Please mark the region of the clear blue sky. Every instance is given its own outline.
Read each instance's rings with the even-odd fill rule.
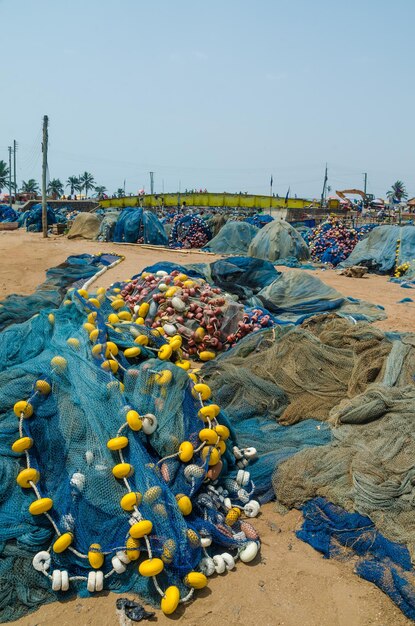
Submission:
[[[368,190],[381,197],[395,179],[403,179],[411,196],[415,195],[415,80],[415,0],[118,0],[0,0],[2,67],[1,76],[0,159],[7,160],[7,146],[15,139],[19,142],[18,179],[40,178],[41,163],[40,144],[42,115],[50,117],[49,176],[63,179],[87,170],[112,193],[126,181],[126,190],[133,192],[144,185],[149,190],[149,169],[155,172],[155,190],[176,191],[181,180],[181,189],[203,186],[213,191],[268,193],[271,172],[274,179],[274,191],[314,197],[320,195],[325,161],[329,167],[329,184],[335,189],[363,186],[362,172],[368,171]]]

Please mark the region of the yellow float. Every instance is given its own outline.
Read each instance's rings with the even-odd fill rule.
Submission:
[[[151,533],[153,528],[153,523],[149,520],[142,520],[137,522],[130,527],[129,532],[130,536],[135,539],[139,539]]]
[[[29,507],[29,512],[34,516],[42,514],[48,511],[52,508],[53,504],[53,499],[45,497],[34,501]]]
[[[192,503],[189,497],[183,494],[177,494],[176,497],[177,503],[180,510],[184,517],[185,516],[190,515],[192,511]]]
[[[162,572],[164,568],[164,564],[162,560],[158,558],[151,558],[153,559],[148,559],[142,562],[139,566],[139,571],[140,575],[147,577],[152,577],[157,575]]]
[[[33,439],[29,437],[23,437],[18,439],[13,443],[11,447],[13,452],[18,453],[22,453],[31,448],[33,444]]]
[[[199,398],[199,396],[204,401],[208,400],[211,396],[211,390],[209,386],[203,383],[197,383],[193,386],[192,390],[192,394],[195,398]]]
[[[104,562],[104,556],[101,551],[101,547],[100,544],[95,543],[90,546],[88,553],[88,560],[92,568],[96,569],[100,569]]]
[[[130,536],[127,540],[126,543],[126,551],[127,555],[131,561],[138,560],[140,556],[140,551],[139,549],[140,545],[140,541]]]
[[[202,572],[191,571],[185,577],[184,581],[186,585],[195,589],[201,589],[207,586],[208,580],[206,576]]]
[[[123,479],[128,477],[132,475],[134,468],[128,463],[120,463],[116,465],[115,465],[112,470],[113,475],[118,479]]]
[[[35,484],[39,481],[40,475],[38,471],[34,468],[26,468],[28,469],[21,470],[17,476],[16,481],[19,486],[23,488],[31,488],[31,482]]]
[[[120,505],[123,510],[128,511],[132,511],[135,507],[140,505],[142,500],[142,495],[138,492],[129,492],[122,497],[120,501]]]
[[[51,386],[47,381],[43,380],[37,380],[35,384],[35,390],[44,395],[50,394],[51,390]]]
[[[134,358],[140,355],[141,354],[141,350],[140,347],[136,346],[138,347],[133,347],[125,349],[124,352],[124,356],[127,358]]]
[[[133,410],[129,410],[126,416],[126,420],[129,426],[133,431],[137,431],[141,430],[142,426],[142,421],[140,416],[137,412]]]
[[[139,345],[147,346],[149,342],[149,340],[147,336],[145,335],[140,335],[135,338],[134,343],[138,344]]]
[[[163,344],[165,345],[161,346],[158,352],[158,357],[162,360],[169,360],[172,354],[172,349],[170,345],[168,344]]]
[[[108,449],[112,450],[110,451],[115,451],[120,450],[124,448],[128,445],[129,442],[127,437],[123,436],[119,436],[108,440],[107,445]]]
[[[16,402],[13,408],[15,414],[19,419],[22,415],[25,418],[30,418],[33,414],[33,406],[29,403],[23,400],[21,401]]]
[[[70,532],[68,532],[63,534],[55,541],[53,545],[53,549],[55,553],[61,553],[64,551],[72,544],[73,540],[73,534]]]
[[[193,456],[194,452],[194,449],[192,443],[188,441],[185,441],[180,444],[178,456],[182,462],[187,462],[191,460]]]
[[[172,614],[176,610],[180,600],[180,593],[178,587],[174,586],[171,586],[166,589],[165,594],[161,602],[161,608],[164,614],[168,615]]]

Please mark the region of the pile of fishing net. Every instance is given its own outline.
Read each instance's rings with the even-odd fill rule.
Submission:
[[[19,217],[17,212],[11,207],[7,205],[0,204],[0,222],[17,222]]]
[[[246,309],[243,304],[236,301],[219,287],[214,287],[201,278],[191,278],[176,268],[169,272],[162,269],[153,272],[150,268],[123,286],[117,303],[127,305],[133,320],[159,330],[169,337],[180,336],[178,349],[167,350],[169,359],[173,353],[175,365],[189,370],[191,364],[187,359],[191,358],[206,361],[215,357],[217,352],[227,349],[247,334],[273,324],[272,316],[265,313],[260,309]],[[112,319],[116,319],[117,315],[113,314]],[[173,340],[170,345],[175,345]]]
[[[185,215],[179,214],[174,217],[169,238],[169,246],[173,248],[182,248],[187,249],[204,247],[211,238],[211,233],[208,225],[202,218],[195,215]]]
[[[347,258],[355,247],[359,239],[356,230],[347,226],[340,220],[333,216],[315,228],[308,238],[312,259],[324,263],[330,264],[336,266]]]
[[[287,222],[274,220],[262,228],[253,239],[249,247],[248,252],[249,256],[268,260],[273,262],[290,257],[294,257],[298,260],[307,260],[310,255],[308,247],[301,235]]]
[[[273,221],[274,219],[271,215],[265,214],[255,214],[255,215],[245,218],[245,222],[255,226],[258,228],[262,228],[266,225]]]
[[[140,207],[125,207],[119,216],[114,229],[113,241],[118,242],[138,243],[154,245],[167,246],[168,242],[168,238],[161,222],[154,212],[147,211]]]
[[[275,495],[281,507],[304,507],[305,523],[298,535],[328,556],[359,557],[357,568],[359,575],[375,583],[394,600],[407,616],[415,619],[415,579],[412,564],[415,552],[413,533],[415,518],[413,503],[415,499],[414,463],[415,447],[414,431],[415,415],[415,334],[385,333],[365,323],[354,323],[333,314],[314,317],[295,328],[275,328],[250,335],[231,350],[202,368],[202,381],[207,382],[237,431],[240,446],[247,440],[257,448],[259,456],[250,469],[261,502]]]
[[[26,230],[30,232],[42,232],[42,204],[36,204],[29,210],[23,213],[19,222],[19,226],[26,226]],[[47,225],[50,226],[58,221],[54,210],[47,204]]]
[[[188,266],[179,266],[165,263],[154,266],[149,270],[162,269],[167,270],[178,269],[191,275],[205,278],[211,285],[218,287],[231,294],[247,307],[262,308],[272,315],[272,319],[279,324],[299,324],[308,317],[315,314],[335,310],[339,315],[359,320],[373,321],[386,318],[383,307],[345,296],[316,277],[297,269],[281,272],[277,270],[271,262],[249,257],[231,257],[208,264],[201,263]]]
[[[114,210],[110,211],[103,213],[98,234],[96,237],[97,240],[106,242],[114,240],[114,236],[115,226],[117,222],[121,212]]]
[[[1,301],[0,312],[0,331],[12,324],[24,322],[42,310],[58,308],[64,300],[67,289],[74,285],[81,284],[105,268],[112,267],[121,261],[123,257],[119,255],[109,254],[100,254],[94,255],[82,254],[69,256],[66,261],[53,268],[48,269],[46,273],[46,280],[37,287],[36,291],[32,294],[24,296],[16,294],[11,294]]]
[[[215,213],[210,216],[207,221],[210,230],[213,237],[215,237],[220,232],[221,228],[225,225],[227,220],[226,216],[222,213]]]
[[[95,213],[83,212],[78,214],[74,220],[70,229],[67,235],[68,239],[77,238],[81,238],[89,240],[93,240],[97,238],[100,228],[101,219]]]
[[[415,258],[415,226],[409,225],[402,226],[394,225],[382,225],[369,232],[369,236],[358,243],[348,258],[342,262],[342,267],[349,267],[353,265],[364,265],[373,271],[381,273],[391,273],[395,268],[407,263],[411,263]]]
[[[228,221],[221,229],[217,235],[205,246],[204,250],[210,251],[217,254],[239,255],[243,255],[247,254],[249,246],[252,240],[259,231],[257,227],[249,223],[237,221]]]
[[[211,389],[170,360],[172,344],[151,327],[133,322],[130,310],[119,297],[124,285],[87,293],[88,283],[81,288],[70,288],[59,309],[37,311],[37,303],[28,299],[32,317],[22,324],[12,324],[0,333],[0,420],[1,424],[0,549],[3,558],[0,574],[0,616],[3,621],[15,619],[46,602],[62,600],[76,593],[84,597],[101,591],[132,592],[161,607],[166,614],[174,612],[180,602],[189,602],[195,591],[207,585],[207,576],[233,569],[236,562],[253,562],[259,550],[259,537],[248,520],[260,511],[247,467],[256,450],[237,448],[228,420],[211,395]]]

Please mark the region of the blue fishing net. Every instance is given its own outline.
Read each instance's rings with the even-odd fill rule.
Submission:
[[[89,278],[105,267],[122,258],[117,255],[106,254],[94,255],[85,254],[69,256],[63,263],[46,271],[46,280],[38,287],[34,293],[26,296],[11,294],[2,301],[0,308],[0,331],[12,324],[23,322],[42,310],[58,308],[65,296],[67,289],[81,281],[85,282]]]
[[[168,239],[162,224],[155,214],[150,211],[146,211],[140,207],[125,207],[121,213],[115,225],[113,239],[116,242],[141,243],[166,246],[168,243]]]
[[[297,536],[323,554],[325,558],[346,558],[359,557],[355,567],[356,574],[373,583],[386,593],[408,618],[415,620],[415,590],[413,584],[413,574],[410,553],[405,546],[391,541],[384,537],[369,518],[358,513],[350,513],[320,497],[309,501],[302,508],[304,520],[301,530],[297,531]]]
[[[341,264],[342,267],[349,267],[355,265],[364,265],[375,272],[384,273],[390,273],[395,267],[407,262],[411,263],[415,258],[415,226],[407,225],[403,226],[393,225],[383,225],[372,230],[369,234],[369,236],[358,243],[351,254]]]
[[[1,205],[0,203],[0,222],[14,222],[18,221],[19,216],[17,212],[11,207],[8,205]]]
[[[24,218],[24,224],[26,227],[27,231],[36,232],[42,232],[42,204],[35,204],[29,211],[25,213]],[[58,222],[55,212],[48,204],[47,209],[47,222],[48,226],[49,226]]]
[[[42,603],[64,598],[71,594],[88,595],[87,586],[97,584],[102,571],[104,589],[118,592],[133,591],[153,603],[160,600],[153,578],[138,573],[135,552],[128,543],[129,528],[140,519],[151,520],[152,529],[135,549],[137,556],[152,558],[151,567],[160,562],[163,569],[156,582],[163,591],[172,584],[178,587],[182,598],[190,594],[185,575],[198,568],[202,557],[231,552],[236,555],[259,538],[252,526],[238,516],[229,523],[221,492],[206,480],[211,470],[223,481],[236,474],[236,460],[232,452],[235,439],[223,440],[220,460],[210,463],[214,448],[200,442],[199,432],[204,425],[198,414],[200,407],[211,403],[193,391],[194,384],[185,370],[162,358],[155,358],[166,342],[147,327],[132,322],[128,307],[111,306],[118,299],[122,285],[115,284],[108,293],[100,289],[90,300],[85,292],[70,288],[60,308],[44,310],[22,323],[12,324],[0,333],[0,470],[2,478],[0,490],[0,551],[3,557],[0,572],[0,618],[4,621],[15,619]],[[30,488],[23,488],[15,479],[26,466],[39,473],[39,480],[34,474]],[[72,532],[72,545],[61,553],[51,547],[57,538]],[[137,411],[143,421],[139,431],[129,427],[126,419],[130,411]],[[25,437],[34,443],[22,454],[11,450],[14,441]],[[179,444],[190,441],[194,452],[185,462],[178,458]],[[46,515],[28,511],[31,505],[44,503],[44,497],[53,499]],[[25,417],[14,405],[21,400],[33,407],[33,415]],[[127,509],[119,503],[127,494],[135,494],[136,508]],[[122,443],[122,452],[112,451],[108,442],[117,437],[127,437]],[[118,556],[132,558],[124,573],[113,571],[123,563]],[[75,276],[62,278],[62,267],[57,269],[60,286],[73,282]],[[53,591],[51,585],[62,585],[67,571],[69,590]],[[76,271],[76,278],[92,274],[87,258],[82,271]],[[115,477],[113,467],[128,463],[128,472]],[[191,499],[191,510],[184,513],[178,504],[186,497]],[[229,424],[225,413],[220,412],[212,423]],[[25,303],[33,315],[40,302],[31,301]],[[201,548],[202,537],[211,540],[210,548]],[[92,566],[97,557],[104,559],[102,564]],[[253,494],[253,486],[248,484],[245,492]],[[70,273],[72,265],[69,261],[64,270]]]
[[[252,225],[256,226],[258,228],[262,228],[266,225],[274,220],[274,219],[271,215],[267,214],[255,214],[255,215],[245,218],[245,222]]]

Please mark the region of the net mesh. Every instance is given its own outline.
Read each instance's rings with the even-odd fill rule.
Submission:
[[[133,590],[152,603],[160,600],[159,592],[172,585],[178,586],[182,599],[190,594],[184,576],[198,568],[202,557],[230,551],[237,558],[239,550],[259,538],[252,526],[244,519],[228,522],[223,498],[208,479],[210,471],[215,471],[213,480],[235,476],[237,470],[232,435],[223,445],[219,462],[211,463],[212,448],[200,441],[199,432],[203,424],[198,414],[202,401],[193,391],[194,384],[186,372],[172,363],[156,357],[165,340],[145,326],[124,320],[109,324],[107,320],[115,312],[112,303],[118,299],[119,287],[115,285],[106,294],[101,291],[91,300],[79,291],[71,289],[59,309],[43,311],[21,324],[12,324],[0,334],[0,477],[0,549],[3,557],[0,572],[0,617],[3,621],[15,619],[42,603],[72,594],[89,595],[90,552],[103,556],[104,589],[122,592]],[[133,561],[122,574],[114,572],[112,559],[120,553],[129,556],[128,540],[130,525],[141,519],[150,520],[152,527],[137,549],[140,558],[161,559],[164,569],[156,580],[139,574]],[[15,479],[26,466],[38,471],[40,478],[33,489],[21,487]],[[51,591],[51,572],[69,572],[69,592]],[[53,504],[47,515],[33,515],[28,509],[38,498],[52,498]],[[73,533],[72,546],[60,554],[51,548],[55,540],[64,533]],[[130,410],[137,411],[144,421],[140,431],[131,430],[125,418]],[[26,454],[12,451],[13,442],[26,436],[34,442]],[[120,506],[121,498],[129,493],[139,494],[137,507],[130,511]],[[191,462],[178,459],[179,446],[184,440],[193,445]],[[126,435],[128,442],[121,452],[113,452],[107,445],[108,440]],[[33,416],[24,419],[13,406],[22,399],[33,407]],[[44,552],[51,561],[48,571],[37,571],[31,563]],[[129,464],[127,479],[116,479],[112,469],[121,463]],[[41,393],[35,384],[39,379],[51,387],[50,393]],[[185,496],[191,499],[191,511],[184,512],[179,503]],[[212,424],[229,424],[225,414],[220,413]],[[211,542],[208,553],[201,545],[201,537],[209,537]],[[155,430],[145,430],[145,419],[156,425]],[[130,356],[126,350],[139,346],[139,351]],[[253,486],[248,484],[245,491],[253,494]],[[89,338],[91,322],[95,334]],[[128,316],[129,311],[124,305],[121,310]],[[111,362],[117,362],[115,370],[109,367]],[[137,344],[137,336],[147,340]]]
[[[273,262],[279,259],[284,259],[288,257],[294,257],[300,260],[304,260],[308,259],[310,255],[309,248],[299,233],[287,222],[274,220],[262,228],[253,239],[249,247],[248,255],[254,257],[268,260]]]

